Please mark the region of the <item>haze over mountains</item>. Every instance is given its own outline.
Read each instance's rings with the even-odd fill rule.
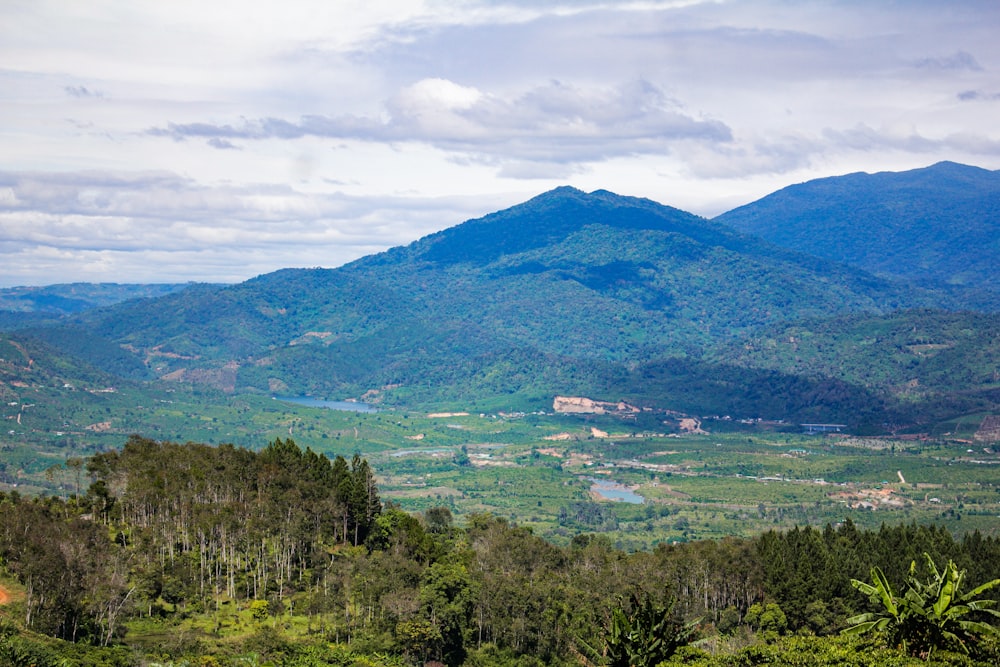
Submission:
[[[710,221],[648,200],[562,187],[512,207],[336,269],[286,269],[231,286],[196,285],[163,296],[94,309],[33,335],[98,366],[120,349],[142,364],[117,363],[132,375],[207,384],[228,392],[273,392],[362,399],[391,404],[456,404],[546,408],[556,393],[580,394],[693,413],[805,420],[836,420],[877,430],[886,424],[947,417],[967,411],[996,409],[1000,352],[996,314],[1000,307],[1000,173],[943,162],[925,169],[895,174],[856,174],[793,186]],[[104,341],[88,360],[88,347],[68,340]]]

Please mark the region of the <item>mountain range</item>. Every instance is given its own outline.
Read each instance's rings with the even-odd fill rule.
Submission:
[[[998,410],[1000,218],[1000,173],[948,163],[909,172],[847,175],[793,186],[711,220],[645,199],[561,187],[520,204],[335,269],[285,269],[234,285],[191,285],[157,296],[96,307],[20,332],[99,368],[138,381],[164,380],[208,384],[228,392],[264,392],[367,400],[388,405],[452,405],[547,409],[555,394],[577,394],[694,414],[841,422],[876,431],[890,424],[918,426],[966,412]]]

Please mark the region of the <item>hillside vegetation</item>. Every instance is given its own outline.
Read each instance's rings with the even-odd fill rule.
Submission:
[[[762,329],[739,344],[718,352],[718,358],[752,368],[769,368],[798,376],[817,377],[837,376],[847,382],[866,387],[886,387],[891,394],[906,400],[944,406],[953,395],[960,394],[970,401],[977,399],[984,408],[996,403],[1000,386],[1000,318],[997,314],[959,313],[918,310],[900,311],[884,316],[852,315],[820,320],[808,320]]]
[[[907,420],[884,387],[832,373],[824,377],[709,352],[718,346],[737,345],[762,327],[838,314],[886,315],[901,307],[954,307],[963,303],[947,290],[917,289],[819,258],[775,248],[724,226],[648,200],[559,188],[529,201],[337,269],[287,269],[229,287],[196,286],[153,300],[135,301],[78,318],[80,329],[132,351],[158,378],[211,385],[228,392],[255,392],[362,398],[395,405],[444,405],[468,398],[538,410],[559,393],[586,394],[694,413],[874,424]],[[959,398],[948,405],[951,414],[984,407],[982,401]],[[941,410],[920,408],[920,412],[941,417]]]
[[[625,553],[598,535],[582,535],[560,548],[501,518],[480,514],[458,527],[446,507],[433,507],[416,516],[382,504],[366,460],[327,459],[286,439],[273,441],[257,453],[237,448],[158,442],[135,437],[120,451],[90,458],[86,465],[95,480],[84,495],[28,500],[15,493],[0,495],[0,555],[11,578],[14,603],[0,612],[0,657],[16,667],[32,665],[270,664],[306,667],[335,664],[409,665],[437,661],[447,665],[598,664],[653,664],[675,657],[680,664],[717,665],[776,664],[921,665],[887,634],[860,641],[835,637],[855,614],[879,609],[851,584],[876,568],[895,587],[908,576],[934,576],[934,571],[909,569],[910,562],[955,563],[974,586],[1000,577],[1000,541],[974,533],[958,541],[945,530],[914,525],[868,531],[851,524],[768,532],[758,537],[664,545],[649,552]],[[935,639],[936,665],[994,665],[1000,648],[984,624],[961,643]],[[968,619],[990,622],[989,614],[976,609]],[[659,657],[653,662],[634,662],[639,654]]]
[[[785,188],[762,199],[719,216],[714,220],[786,248],[845,263],[879,275],[898,277],[925,285],[948,286],[986,293],[972,299],[995,310],[1000,289],[1000,173],[945,161],[926,168],[898,173],[856,174],[820,179]]]
[[[966,228],[989,235],[993,226],[992,172],[946,164],[903,174],[851,175],[797,186],[711,221],[644,199],[558,187],[531,200],[336,269],[286,269],[231,286],[192,285],[157,298],[131,300],[16,333],[45,343],[65,357],[125,380],[158,379],[232,394],[297,395],[366,400],[385,406],[540,410],[556,395],[581,395],[695,415],[847,424],[852,431],[923,430],[942,420],[997,411],[996,317],[961,312],[974,307],[996,312],[989,296],[993,264],[985,262],[1000,235],[981,239]],[[837,217],[837,224],[806,235],[868,238],[879,257],[888,252],[865,212],[874,207],[903,212],[888,223],[908,237],[907,252],[931,253],[946,238],[951,254],[981,277],[960,289],[903,254],[892,261],[922,275],[875,275],[831,260],[780,248],[726,226],[743,220],[772,221],[783,230],[808,227],[812,209]],[[774,208],[790,197],[800,208]],[[923,219],[910,213],[924,204],[929,212]]]

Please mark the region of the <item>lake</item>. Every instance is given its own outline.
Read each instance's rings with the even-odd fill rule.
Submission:
[[[591,491],[605,499],[610,500],[635,504],[643,504],[645,499],[624,485],[610,480],[587,478],[592,482]]]
[[[373,413],[378,412],[376,408],[368,404],[359,402],[347,401],[334,401],[326,400],[305,396],[296,397],[280,396],[275,396],[271,399],[305,406],[364,413]]]

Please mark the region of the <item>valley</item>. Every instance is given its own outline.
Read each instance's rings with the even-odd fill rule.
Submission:
[[[140,406],[119,407],[129,392],[90,395],[97,403],[56,430],[45,431],[42,392],[33,406],[4,406],[7,428],[0,438],[4,463],[1,490],[68,496],[90,483],[72,460],[120,446],[133,431],[176,442],[232,443],[255,450],[275,438],[292,438],[301,446],[331,456],[366,455],[376,472],[383,498],[412,513],[446,506],[460,523],[482,512],[502,517],[556,543],[566,544],[579,533],[605,533],[620,549],[648,549],[660,543],[755,535],[770,529],[838,523],[850,517],[857,525],[875,529],[884,523],[932,522],[960,533],[976,529],[987,535],[1000,535],[1000,493],[996,481],[1000,455],[993,442],[976,440],[971,424],[955,424],[956,431],[895,438],[803,433],[799,424],[702,418],[692,430],[692,417],[655,412],[559,413],[552,410],[479,412],[456,406],[449,412],[420,412],[389,408],[362,413],[296,404],[264,397],[182,392],[176,389]],[[616,502],[595,490],[595,480],[620,485],[641,502]],[[19,428],[13,418],[15,407],[23,417]]]
[[[922,652],[837,636],[867,608],[856,582],[879,575],[915,586],[912,562],[968,570],[972,580],[1000,587],[1000,313],[992,194],[1000,190],[995,173],[944,163],[919,171],[807,184],[710,221],[645,199],[560,187],[520,204],[335,269],[286,269],[232,285],[72,285],[1,292],[0,339],[0,589],[11,596],[0,612],[0,659],[19,665],[475,665],[604,664],[615,637],[607,621],[659,614],[685,663],[706,665],[773,664],[887,664],[878,654],[917,660]],[[897,235],[926,228],[947,213],[947,197],[961,198],[960,215],[914,250],[873,238],[870,255],[856,252],[875,223]],[[812,235],[774,233],[819,220],[838,231],[822,235],[826,257],[805,253]],[[916,274],[889,270],[942,248],[953,254],[949,266]],[[974,661],[948,664],[996,664],[1000,644],[981,641]],[[907,208],[877,204],[902,192],[912,200]],[[737,224],[771,236],[771,242],[735,230]],[[944,194],[924,191],[937,180],[948,185]],[[925,198],[931,221],[917,215]]]

